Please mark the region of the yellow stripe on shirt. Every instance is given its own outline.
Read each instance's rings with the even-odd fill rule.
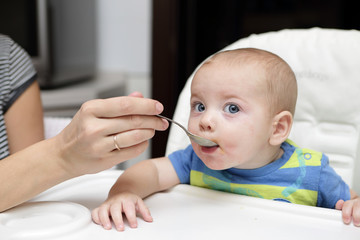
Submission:
[[[211,176],[205,174],[201,172],[192,170],[190,176],[190,184],[196,186],[234,193],[244,195],[262,198],[267,199],[284,201],[299,204],[305,205],[316,206],[318,194],[317,191],[302,189],[298,189],[287,196],[282,193],[287,187],[269,185],[253,184],[244,184],[232,183],[226,182]]]

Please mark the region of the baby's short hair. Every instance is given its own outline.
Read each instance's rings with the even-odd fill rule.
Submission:
[[[294,115],[295,111],[297,96],[297,84],[295,75],[290,66],[281,58],[277,55],[268,51],[254,48],[241,48],[237,49],[219,52],[211,57],[207,62],[216,61],[219,57],[222,60],[229,61],[229,64],[234,64],[234,67],[239,66],[238,64],[254,64],[263,69],[266,76],[267,98],[269,105],[271,114],[276,114],[282,111],[288,111]]]

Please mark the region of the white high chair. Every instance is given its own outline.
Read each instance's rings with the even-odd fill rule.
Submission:
[[[227,50],[246,47],[252,47],[267,50],[280,56],[291,66],[296,75],[298,83],[298,101],[292,130],[289,138],[293,140],[300,146],[324,152],[328,155],[331,165],[336,171],[356,192],[360,194],[360,78],[360,31],[312,28],[308,29],[285,30],[254,35],[239,40],[223,49]],[[190,108],[190,87],[194,72],[188,80],[179,98],[173,119],[187,126]],[[171,127],[166,151],[167,155],[176,150],[184,148],[190,143],[186,135],[178,127]]]
[[[74,240],[81,239],[117,239],[121,238],[142,239],[147,237],[159,239],[183,239],[187,237],[205,239],[231,238],[241,231],[243,239],[284,239],[291,235],[292,240],[315,239],[325,239],[330,240],[359,238],[359,228],[343,225],[340,211],[329,209],[306,206],[237,195],[181,184],[167,191],[152,195],[144,200],[157,220],[150,224],[138,218],[139,226],[136,230],[127,229],[121,234],[115,230],[105,231],[99,226],[91,222],[90,210],[100,205],[106,198],[111,187],[122,171],[116,169],[95,174],[89,174],[66,181],[40,194],[28,202],[0,214],[0,239],[42,239]],[[358,59],[360,55],[360,33],[356,31],[348,31],[317,29],[309,30],[287,30],[251,36],[236,42],[226,48],[253,47],[262,48],[280,55],[291,65],[297,75],[299,86],[299,98],[291,138],[302,146],[317,149],[328,154],[332,165],[359,194],[359,160],[360,102],[357,92],[360,88]],[[192,77],[190,77],[179,99],[174,118],[186,126],[189,113],[190,85]],[[167,148],[167,153],[189,145],[188,139],[181,129],[172,126]],[[45,117],[45,134],[47,138],[54,136],[70,122],[70,118],[53,118]],[[226,224],[221,224],[222,219],[226,219]],[[280,236],[278,226],[282,227]]]

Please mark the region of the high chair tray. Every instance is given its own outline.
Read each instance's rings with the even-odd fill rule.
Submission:
[[[360,239],[360,228],[343,224],[340,211],[273,201],[227,193],[185,185],[179,185],[170,190],[152,195],[145,200],[155,222],[147,223],[138,216],[138,229],[132,229],[126,224],[124,232],[117,232],[114,228],[110,230],[105,230],[91,221],[91,210],[96,207],[104,201],[110,188],[122,171],[116,170],[109,170],[98,174],[82,176],[60,184],[52,188],[26,203],[0,214],[0,239],[49,239],[60,240],[85,239],[89,240],[102,239],[223,239],[231,238],[254,239],[299,239],[304,240],[317,239]]]

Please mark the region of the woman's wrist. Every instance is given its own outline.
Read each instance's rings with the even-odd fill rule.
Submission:
[[[82,175],[78,173],[77,173],[75,169],[72,165],[70,160],[66,158],[67,154],[65,153],[66,151],[65,147],[60,143],[59,139],[59,135],[58,135],[54,137],[46,140],[44,142],[46,145],[47,150],[46,151],[47,156],[46,157],[47,161],[51,161],[52,167],[53,169],[58,171],[58,175],[57,177],[64,180],[66,180]]]

